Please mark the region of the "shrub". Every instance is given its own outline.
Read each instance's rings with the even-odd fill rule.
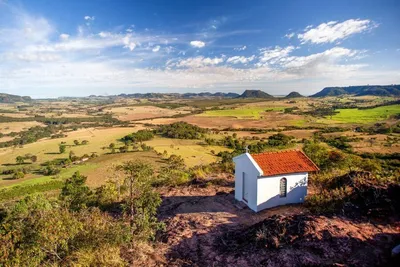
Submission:
[[[21,171],[18,171],[14,172],[14,173],[12,177],[14,179],[21,179],[25,177],[25,173]]]
[[[159,174],[152,184],[155,186],[178,186],[186,184],[190,181],[190,174],[182,170],[175,169],[165,168]]]
[[[268,145],[273,146],[285,146],[289,144],[294,138],[293,136],[290,136],[280,133],[276,134],[275,134],[269,137],[268,138]]]
[[[0,265],[9,266],[19,266],[28,264],[34,266],[58,266],[62,265],[71,266],[81,265],[86,266],[113,266],[117,263],[124,263],[120,256],[120,246],[128,243],[131,239],[129,228],[124,223],[104,214],[97,209],[83,210],[79,212],[72,212],[65,208],[61,207],[55,202],[51,202],[41,195],[37,195],[25,198],[9,209],[8,213],[2,224],[0,239],[3,248],[0,252]]]
[[[106,184],[96,188],[95,193],[95,200],[98,206],[102,207],[106,207],[117,201],[119,197],[119,194],[117,186],[114,182],[110,181],[107,181]]]
[[[86,207],[90,200],[91,192],[89,188],[85,183],[87,178],[86,176],[82,176],[79,172],[75,172],[71,178],[67,179],[63,187],[60,195],[60,199],[64,201],[71,210],[79,210]]]
[[[303,150],[308,157],[321,169],[324,169],[328,167],[329,162],[329,158],[328,149],[320,143],[316,142],[306,142],[303,147]]]
[[[348,187],[338,188],[327,191],[327,190],[320,192],[321,193],[306,196],[305,204],[308,209],[312,212],[317,213],[334,213],[340,210],[343,206],[347,198],[351,193]]]
[[[66,149],[66,145],[62,144],[60,144],[59,147],[59,153],[61,154],[65,153]]]
[[[57,167],[52,164],[50,164],[41,169],[41,173],[44,175],[48,176],[55,175],[59,174],[61,172],[60,168]]]
[[[127,135],[121,139],[121,141],[126,142],[130,141],[131,142],[139,142],[148,141],[152,139],[153,139],[154,136],[153,131],[149,130],[140,130],[135,133],[134,133]]]
[[[203,137],[203,136],[207,131],[207,130],[191,124],[184,122],[178,122],[167,125],[158,126],[160,127],[155,131],[159,134],[165,137],[171,138],[186,139],[199,139]]]

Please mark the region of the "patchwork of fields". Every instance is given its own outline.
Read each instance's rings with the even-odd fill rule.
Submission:
[[[31,117],[37,114],[48,117],[59,117],[80,118],[99,117],[108,114],[121,121],[135,123],[128,127],[96,127],[73,130],[69,129],[63,132],[67,137],[54,139],[46,138],[21,146],[0,148],[0,161],[3,170],[25,167],[40,169],[42,164],[49,161],[68,158],[71,150],[78,156],[95,154],[99,156],[82,163],[69,166],[54,176],[44,176],[36,171],[26,174],[24,178],[16,180],[9,174],[0,174],[0,188],[8,188],[20,185],[32,185],[57,180],[61,181],[71,176],[76,170],[89,177],[87,183],[91,186],[99,186],[110,178],[109,174],[116,164],[129,160],[146,160],[157,169],[165,163],[165,155],[178,155],[183,158],[187,167],[209,164],[220,159],[215,155],[222,151],[232,151],[226,147],[205,145],[204,140],[185,140],[157,137],[144,143],[154,148],[155,152],[136,152],[109,154],[110,150],[108,146],[113,142],[117,149],[124,144],[118,140],[126,135],[144,128],[147,123],[152,125],[167,124],[182,121],[205,128],[222,130],[228,128],[234,130],[215,134],[209,134],[208,137],[219,139],[236,134],[239,139],[254,143],[262,139],[266,140],[270,136],[287,127],[282,133],[295,137],[298,141],[312,138],[315,131],[327,126],[346,127],[354,125],[372,125],[377,122],[385,121],[400,113],[400,105],[391,105],[368,109],[338,109],[338,114],[324,118],[308,115],[307,111],[320,107],[326,107],[333,103],[350,104],[360,103],[362,107],[381,104],[385,101],[394,101],[394,98],[361,97],[323,98],[324,99],[302,98],[293,100],[279,99],[273,101],[244,99],[179,100],[178,102],[169,101],[165,103],[161,101],[142,100],[138,101],[127,100],[124,106],[120,101],[117,105],[107,104],[98,106],[94,103],[86,104],[65,101],[57,102],[45,102],[35,105],[27,105],[22,111],[12,104],[4,104],[0,106],[1,116],[13,118],[22,118]],[[387,135],[377,136],[374,142],[370,141],[371,136],[361,136],[364,138],[349,144],[358,152],[389,153],[399,152],[399,146],[386,140]],[[0,122],[0,132],[5,135],[0,138],[0,142],[12,141],[21,131],[25,131],[34,126],[46,127],[45,124],[34,121],[18,122]],[[31,154],[37,156],[37,161],[32,163],[28,160],[22,165],[16,163],[16,157]],[[59,154],[59,144],[62,142],[66,144],[66,152]],[[266,132],[239,131],[243,128],[262,129]],[[74,140],[82,141],[87,139],[88,145],[75,145]],[[286,108],[296,108],[298,113],[284,113]],[[199,114],[190,114],[193,110],[197,112],[202,109]],[[397,140],[398,135],[392,135],[393,140]],[[340,136],[345,133],[332,133]],[[300,148],[300,143],[293,146]],[[397,122],[391,119],[392,124]],[[12,132],[17,134],[7,135]],[[350,136],[355,134],[349,132]]]

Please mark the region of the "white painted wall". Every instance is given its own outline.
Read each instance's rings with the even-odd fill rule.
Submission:
[[[296,203],[302,203],[307,193],[308,173],[304,172],[305,173],[298,173],[283,175],[264,177],[258,177],[257,182],[257,207],[256,211],[281,205]],[[281,178],[287,178],[287,192],[286,197],[280,197],[280,182]]]
[[[257,178],[262,175],[262,171],[255,162],[253,158],[247,153],[234,157],[233,161],[235,162],[235,198],[240,201],[243,201],[243,186],[242,182],[243,178],[243,172],[245,173],[247,182],[246,187],[248,191],[248,195],[247,204],[252,210],[257,211]]]

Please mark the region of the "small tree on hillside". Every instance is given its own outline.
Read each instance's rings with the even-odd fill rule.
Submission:
[[[115,143],[110,143],[109,145],[109,149],[111,149],[111,153],[114,154],[115,152]]]
[[[24,178],[25,174],[24,172],[20,171],[15,171],[12,177],[14,179],[20,179]]]
[[[71,178],[67,179],[63,187],[60,195],[60,199],[64,201],[68,205],[69,209],[74,210],[79,210],[85,208],[90,199],[91,193],[89,187],[85,184],[87,177],[82,175],[78,172],[75,172]]]
[[[61,154],[65,153],[66,149],[66,148],[65,144],[60,144],[59,147],[59,153]]]
[[[127,206],[129,207],[130,223],[132,231],[135,224],[135,217],[139,211],[136,208],[136,200],[140,198],[143,193],[150,189],[146,187],[148,186],[154,173],[152,166],[146,163],[138,161],[139,162],[128,161],[116,167],[116,170],[124,172],[126,176],[124,182],[127,187],[129,194],[127,201]]]
[[[169,168],[178,170],[182,170],[185,169],[185,164],[184,159],[180,156],[172,154],[167,160],[167,163],[169,167]]]
[[[72,141],[75,143],[73,144],[77,146],[81,143],[77,140]]]
[[[34,164],[37,160],[37,156],[36,155],[32,155],[30,158],[30,159]]]
[[[72,151],[70,151],[69,156],[69,160],[70,158],[71,162],[74,162],[76,159],[77,158],[74,152]]]
[[[24,157],[20,156],[17,156],[16,159],[16,163],[19,164],[23,164],[24,162]]]

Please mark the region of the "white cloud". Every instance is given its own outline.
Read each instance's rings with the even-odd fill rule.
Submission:
[[[253,55],[249,57],[239,56],[234,56],[227,59],[227,61],[228,63],[237,64],[239,63],[246,64],[254,60],[255,59],[255,55]]]
[[[286,57],[296,48],[293,46],[288,46],[284,48],[280,47],[281,46],[277,46],[274,48],[264,48],[260,49],[260,53],[259,62],[260,60],[259,66],[264,63],[265,64],[274,64],[279,60],[282,58]]]
[[[154,52],[158,52],[160,50],[160,46],[159,45],[155,46],[152,50]]]
[[[17,12],[17,18],[14,25],[9,27],[0,27],[0,44],[12,44],[13,47],[17,47],[22,46],[26,43],[42,43],[46,41],[55,31],[53,26],[49,22],[49,21],[42,17],[37,17],[21,12]]]
[[[113,35],[109,32],[105,32],[103,31],[98,34],[98,35],[103,38],[111,37]]]
[[[303,44],[308,42],[317,44],[326,43],[332,43],[346,38],[354,34],[364,32],[377,26],[376,24],[369,20],[350,19],[340,23],[336,21],[332,21],[325,23],[323,23],[314,28],[308,26],[302,34],[298,34],[298,38],[300,39]]]
[[[194,47],[201,48],[205,46],[205,43],[201,41],[192,41],[191,40],[190,45]]]
[[[247,46],[245,45],[241,47],[234,48],[235,51],[242,51],[246,50]]]
[[[301,77],[316,76],[342,75],[346,76],[350,73],[358,70],[366,66],[362,64],[345,64],[343,63],[349,60],[354,59],[361,54],[365,52],[363,51],[353,50],[340,47],[335,47],[320,53],[313,54],[306,56],[295,56],[282,58],[279,63],[284,68],[287,73],[295,74]]]
[[[289,33],[284,36],[289,39],[290,39],[294,37],[295,35],[295,33],[293,32],[291,33]]]
[[[95,17],[93,16],[85,16],[84,19],[88,21],[94,21],[95,19]]]
[[[172,46],[168,46],[164,48],[165,52],[168,54],[175,52],[177,50]]]
[[[136,43],[131,40],[131,34],[129,34],[125,35],[122,39],[122,43],[123,42],[125,48],[129,48],[130,51],[133,51],[136,47]]]
[[[8,60],[17,60],[29,62],[50,62],[60,60],[60,56],[50,53],[23,53],[11,52],[3,55],[3,59]]]
[[[168,66],[184,67],[189,68],[201,68],[201,67],[217,65],[224,62],[224,58],[222,57],[218,58],[218,57],[211,58],[207,57],[199,56],[198,57],[188,58],[180,60],[176,63],[172,63]]]
[[[44,18],[27,14],[21,11],[13,20],[4,19],[0,21],[0,83],[3,91],[36,96],[79,95],[98,94],[113,89],[110,93],[141,91],[164,91],[168,92],[185,91],[195,88],[223,91],[240,90],[244,88],[277,88],[272,93],[278,93],[282,88],[292,91],[292,87],[305,88],[302,93],[306,93],[330,85],[341,85],[373,83],[400,83],[400,71],[394,68],[384,72],[371,65],[367,68],[357,60],[366,52],[342,47],[335,47],[319,53],[298,50],[293,46],[282,47],[278,46],[257,50],[248,57],[236,55],[229,56],[206,54],[188,48],[187,44],[199,48],[212,44],[214,40],[232,35],[249,34],[249,31],[223,32],[217,32],[211,37],[201,37],[195,34],[160,34],[153,31],[129,31],[122,27],[117,30],[98,29],[95,33],[87,23],[92,22],[92,17],[78,27],[78,31],[67,34],[59,31],[52,22]],[[216,46],[218,53],[228,53],[234,51],[253,50],[245,46],[233,48]],[[334,27],[339,22],[329,22],[326,27]],[[3,10],[0,10],[0,17],[4,18]],[[314,28],[310,26],[304,33]],[[187,57],[193,53],[197,56]]]
[[[68,40],[70,36],[71,35],[66,34],[62,33],[64,34],[60,34],[60,39],[64,41]]]

